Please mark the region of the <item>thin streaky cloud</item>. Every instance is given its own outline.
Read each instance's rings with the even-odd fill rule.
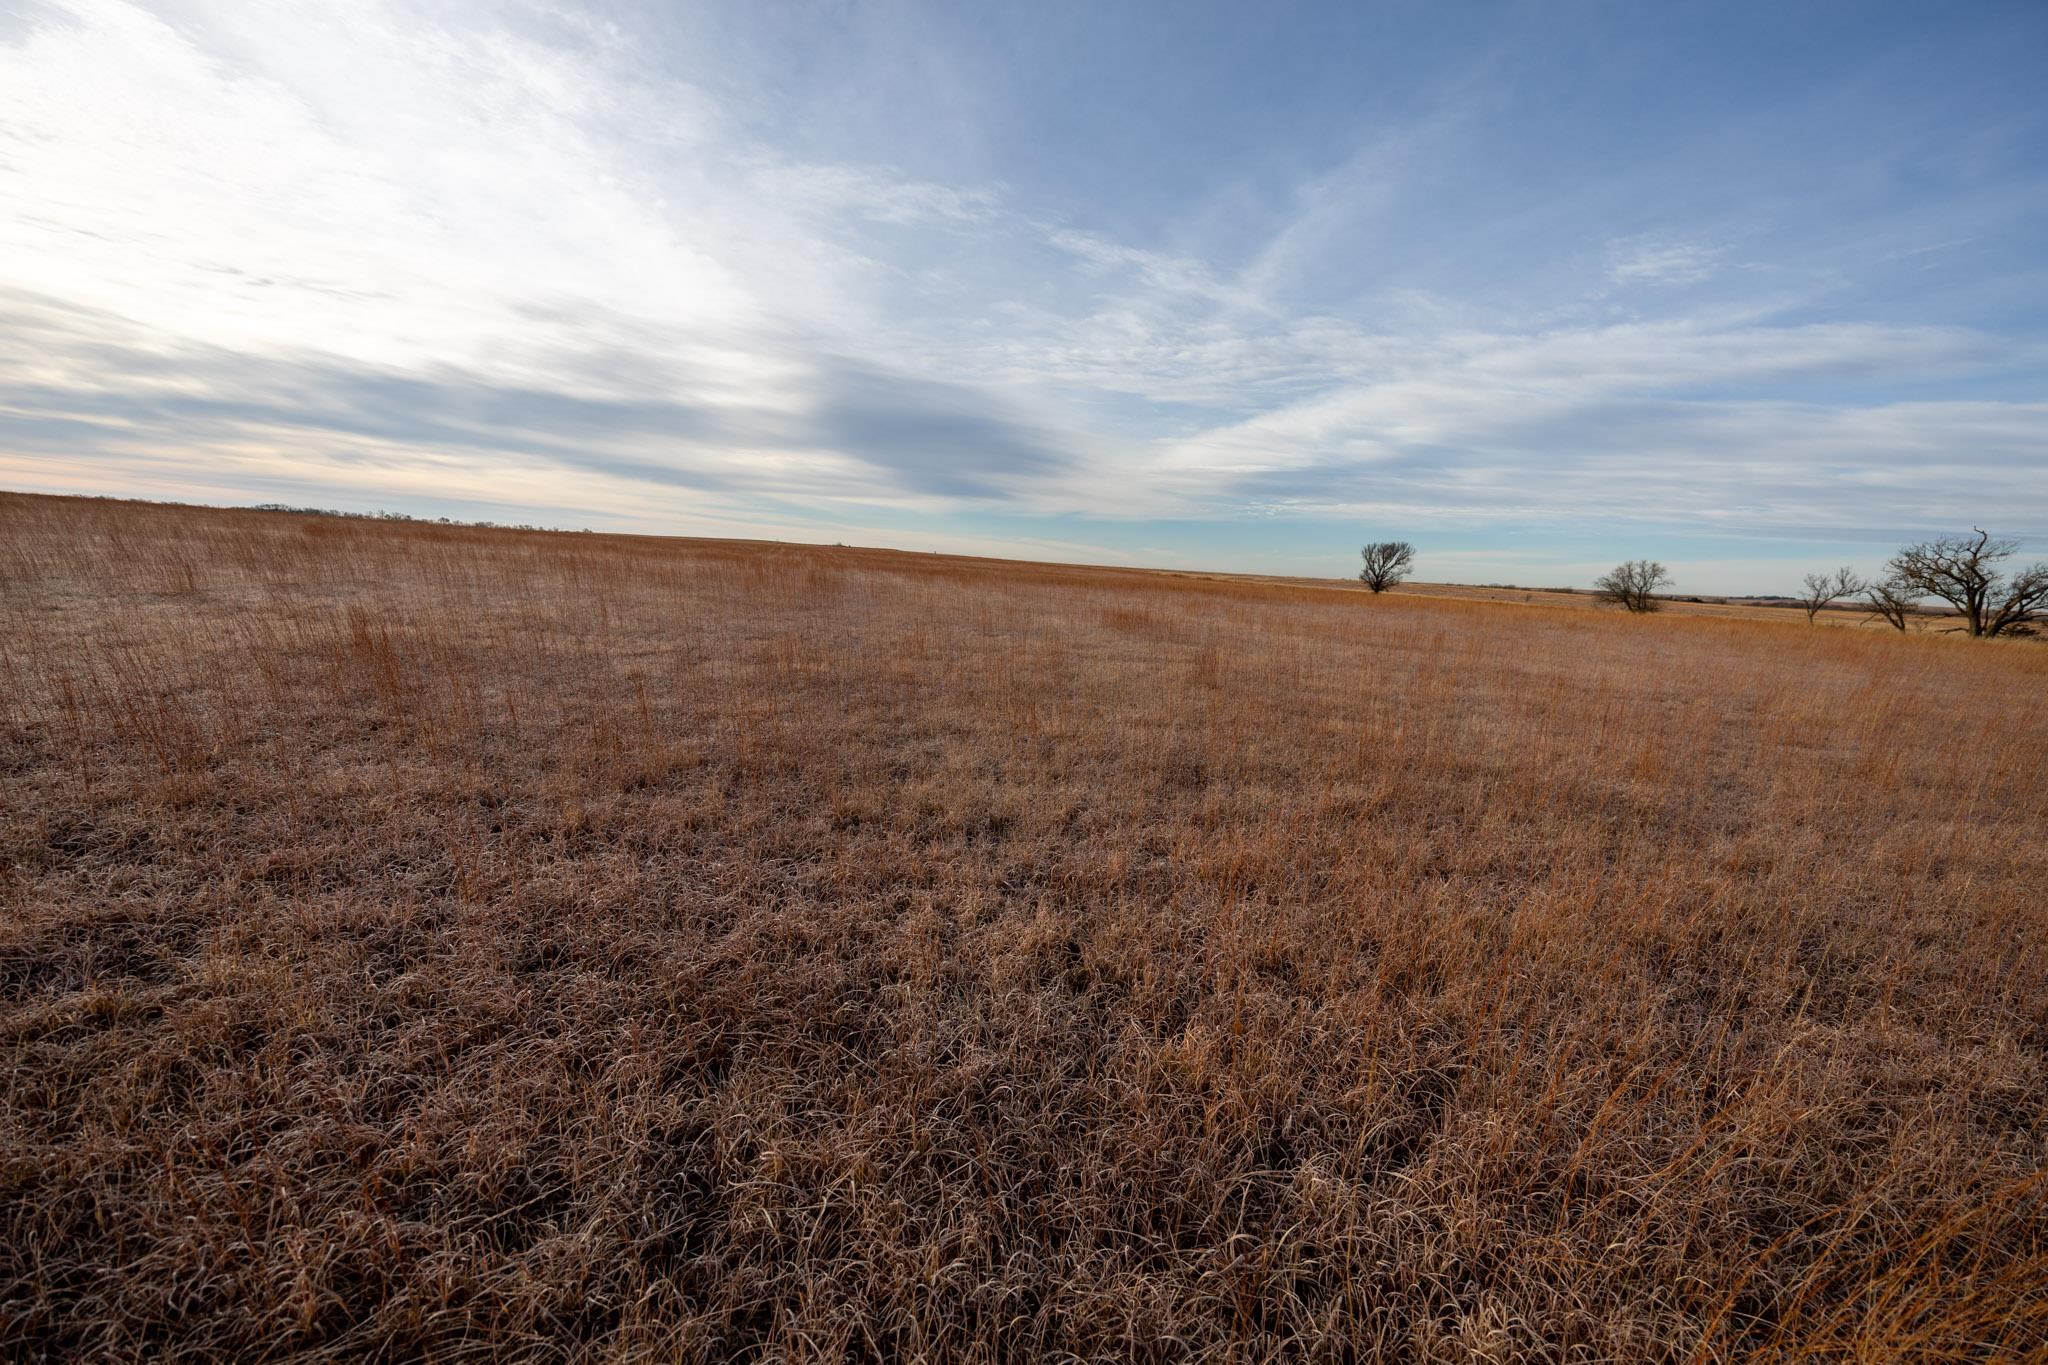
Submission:
[[[1090,16],[904,8],[807,28],[753,6],[314,4],[44,0],[0,22],[0,483],[257,501],[287,486],[320,503],[506,507],[499,519],[873,538],[1185,562],[1191,544],[1251,570],[1327,552],[1337,574],[1362,533],[1415,527],[1446,563],[1477,564],[1538,533],[1571,563],[1691,527],[1761,540],[1758,580],[1856,527],[1935,532],[1995,511],[2001,531],[2048,543],[2048,154],[2034,74],[2048,53],[2048,17],[1994,4],[1931,25],[1909,6],[1859,6],[1830,57],[1748,62],[1738,86],[1684,16],[1630,23],[1624,46],[1665,75],[1570,66],[1611,16],[1540,22],[1515,6],[1487,7],[1480,46],[1425,11],[1387,17],[1366,43],[1340,9],[1305,6],[1254,32],[1223,16],[1137,10],[1130,23],[1174,28],[1178,61],[1075,72]],[[1743,4],[1717,13],[1730,52],[1767,52],[1779,10]],[[1968,85],[1910,77],[1929,53],[1976,71]],[[1235,81],[1196,96],[1194,70],[1211,59]]]
[[[1609,278],[1617,283],[1626,284],[1642,283],[1683,285],[1703,282],[1716,272],[1724,252],[1723,248],[1697,243],[1634,239],[1609,243],[1610,263],[1608,270]]]

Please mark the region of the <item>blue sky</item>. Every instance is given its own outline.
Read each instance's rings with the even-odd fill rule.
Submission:
[[[1979,524],[2048,550],[2048,4],[1382,4],[324,4],[10,0],[0,11],[0,486],[222,502],[278,501],[511,521],[1336,576],[1352,573],[1360,540],[1399,535],[1419,544],[1423,578],[1579,585],[1621,557],[1661,557],[1686,591],[1786,591],[1807,568],[1875,565],[1902,540]]]

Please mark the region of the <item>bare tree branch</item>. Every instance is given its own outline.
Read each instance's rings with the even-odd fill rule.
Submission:
[[[2018,551],[2015,540],[1995,538],[1975,527],[1971,535],[1943,537],[1904,548],[1889,562],[1890,577],[1915,596],[1932,596],[1951,604],[1960,614],[1971,637],[2025,634],[2048,603],[2048,564],[2035,564],[2008,579],[1999,566]]]
[[[1632,613],[1645,613],[1657,610],[1659,605],[1654,595],[1656,589],[1671,584],[1671,575],[1661,563],[1646,560],[1627,561],[1595,581],[1594,589],[1600,599],[1620,605]]]
[[[1863,586],[1862,595],[1871,614],[1878,617],[1902,632],[1907,630],[1907,619],[1916,609],[1917,593],[1896,579],[1872,580]]]
[[[2035,620],[2048,611],[2048,564],[2037,563],[2017,573],[2003,587],[2003,599],[1992,609],[1986,624],[1986,636],[2004,635],[2011,636],[2033,633]]]
[[[1863,591],[1864,583],[1851,567],[1844,566],[1829,574],[1808,573],[1803,579],[1803,594],[1797,599],[1805,610],[1809,624],[1813,623],[1819,611],[1840,599]]]
[[[1358,577],[1375,593],[1381,593],[1403,581],[1412,570],[1415,549],[1411,543],[1403,541],[1369,542],[1361,551],[1365,566]]]

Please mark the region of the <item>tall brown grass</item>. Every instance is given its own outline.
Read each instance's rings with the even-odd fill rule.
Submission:
[[[6,496],[0,515],[0,1354],[15,1359],[1418,1359],[2041,1358],[2048,1345],[2048,649],[1698,618],[1626,619],[1561,609],[836,549],[494,531]]]

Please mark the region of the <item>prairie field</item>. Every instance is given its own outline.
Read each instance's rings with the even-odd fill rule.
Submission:
[[[2048,1350],[2048,647],[1695,614],[1634,618],[1563,606],[822,547],[527,532],[8,495],[0,497],[0,1349],[7,1360],[1415,1360],[2040,1359]]]

